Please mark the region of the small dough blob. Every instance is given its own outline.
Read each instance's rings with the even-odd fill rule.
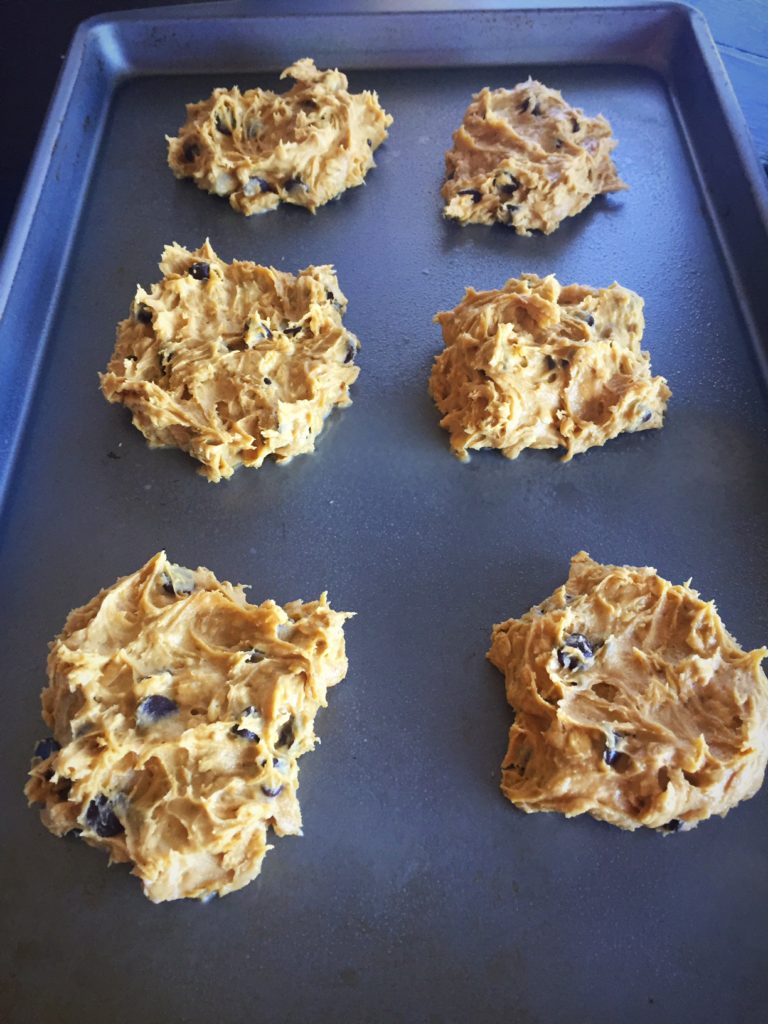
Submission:
[[[347,76],[337,70],[319,71],[310,58],[303,58],[282,72],[281,78],[292,77],[296,83],[283,95],[266,90],[216,89],[208,100],[187,105],[187,121],[180,127],[178,137],[168,138],[170,167],[177,178],[191,178],[200,189],[228,198],[233,209],[247,216],[274,209],[282,202],[306,207],[311,213],[349,188],[363,184],[368,170],[375,166],[373,153],[386,138],[393,119],[380,106],[375,92],[349,93]]]
[[[502,769],[502,793],[525,812],[557,811],[571,817],[585,812],[629,831],[644,826],[668,832],[689,829],[713,814],[721,815],[756,793],[762,783],[768,756],[768,681],[760,665],[768,650],[744,651],[724,627],[713,602],[704,602],[689,585],[671,585],[652,568],[600,565],[582,551],[573,558],[567,583],[524,615],[493,627],[489,660],[505,675],[507,699],[516,712]]]
[[[519,279],[511,279],[499,290],[476,292],[471,287],[455,310],[437,313],[446,347],[435,359],[429,386],[455,454],[466,462],[470,449],[495,448],[512,460],[525,448],[566,448],[564,461],[621,433],[661,427],[670,391],[663,377],[651,377],[649,354],[639,348],[644,328],[643,300],[635,293],[616,284],[604,290],[576,284],[562,287],[552,274],[543,279],[526,273]]]
[[[88,844],[107,850],[111,862],[131,862],[152,902],[225,894],[240,888],[259,874],[270,826],[278,836],[301,833],[297,759],[316,744],[313,724],[318,708],[326,706],[326,691],[343,679],[347,671],[343,626],[348,614],[331,610],[324,594],[314,602],[248,604],[243,587],[220,581],[205,567],[192,571],[170,564],[162,551],[135,573],[125,577],[70,614],[60,635],[53,641],[48,661],[49,686],[42,693],[43,718],[53,735],[37,746],[25,792],[30,802],[43,803],[42,821],[58,837],[77,829]]]
[[[258,468],[270,454],[280,463],[311,450],[331,409],[350,405],[349,388],[360,372],[353,362],[360,343],[341,323],[347,303],[331,266],[309,267],[295,275],[249,262],[224,263],[207,243],[192,253],[176,243],[165,248],[160,266],[164,278],[148,291],[138,287],[131,316],[118,325],[115,349],[100,385],[107,400],[124,404],[151,447],[177,446],[203,463],[200,472],[213,482],[230,477],[239,464]]]
[[[528,235],[534,229],[549,235],[566,218],[581,212],[597,194],[626,190],[609,155],[618,143],[612,136],[610,124],[603,116],[587,117],[581,109],[569,107],[559,92],[531,79],[510,89],[484,90],[475,95],[453,140],[453,149],[446,153],[446,181],[441,192],[445,201],[444,215],[463,223],[491,224],[498,222],[513,227],[519,235]]]

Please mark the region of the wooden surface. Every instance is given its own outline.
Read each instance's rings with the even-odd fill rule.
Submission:
[[[3,0],[0,4],[0,94],[4,99],[4,144],[0,149],[0,239],[4,235],[25,176],[62,61],[77,24],[86,17],[110,11],[158,6],[163,0]],[[745,116],[761,159],[768,170],[768,0],[698,0],[697,5],[708,21]],[[538,0],[539,6],[620,5],[628,0]],[[467,7],[537,6],[536,0],[467,0]],[[386,9],[386,0],[357,0],[358,8]],[[343,4],[329,0],[329,9],[339,9]],[[414,8],[427,5],[414,0]],[[276,11],[282,4],[274,0]]]

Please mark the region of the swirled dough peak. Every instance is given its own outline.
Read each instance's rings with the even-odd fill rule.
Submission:
[[[489,659],[505,675],[507,699],[516,712],[502,769],[502,792],[523,811],[557,811],[569,816],[586,813],[628,830],[644,826],[668,832],[689,829],[713,814],[722,815],[761,787],[768,756],[768,681],[760,665],[768,650],[744,651],[724,626],[713,603],[703,601],[689,585],[672,585],[651,568],[601,565],[582,552],[573,557],[568,580],[551,597],[522,616],[494,626]]]
[[[512,460],[524,449],[566,447],[564,461],[623,432],[660,428],[670,392],[663,377],[651,377],[649,354],[639,348],[644,326],[642,298],[617,284],[603,290],[576,284],[562,287],[553,275],[542,278],[526,273],[519,279],[509,279],[501,289],[477,293],[471,287],[455,310],[436,314],[442,329],[445,349],[435,358],[429,389],[442,415],[441,424],[449,432],[452,449],[459,458],[467,460],[471,449],[495,448]]]
[[[566,218],[581,212],[596,195],[628,188],[618,175],[610,154],[617,144],[608,121],[603,116],[589,117],[580,109],[570,107],[559,92],[531,79],[510,89],[483,90],[475,95],[453,140],[453,148],[446,153],[446,181],[442,189],[445,216],[463,223],[491,224],[498,222],[513,227],[518,234],[526,235],[535,229],[549,235]]]
[[[38,745],[25,791],[30,801],[43,804],[42,821],[57,837],[78,829],[87,843],[106,850],[114,862],[131,862],[151,901],[227,894],[259,875],[270,826],[278,836],[301,833],[297,759],[317,743],[313,727],[317,709],[325,706],[327,689],[342,680],[347,672],[343,627],[348,614],[332,611],[324,594],[315,602],[249,604],[243,587],[220,581],[207,569],[188,570],[172,564],[160,552],[138,571],[117,581],[84,606],[71,612],[60,635],[53,641],[48,661],[49,684],[42,694],[43,717],[53,736]]]
[[[349,388],[360,372],[353,362],[360,342],[341,323],[347,303],[331,266],[311,266],[295,275],[249,262],[224,263],[207,243],[192,253],[176,243],[165,248],[160,266],[164,278],[147,291],[138,287],[130,317],[118,324],[116,346],[100,385],[107,400],[128,406],[135,424],[152,447],[178,446],[202,463],[201,473],[214,482],[232,475],[237,465],[259,467],[270,454],[280,463],[313,449],[326,417],[334,407],[350,405]]]
[[[187,121],[180,127],[178,137],[169,138],[168,162],[177,178],[191,178],[199,188],[229,198],[232,208],[247,216],[272,210],[281,202],[304,206],[314,213],[318,207],[339,196],[345,189],[363,184],[366,174],[375,164],[372,154],[385,139],[393,118],[380,107],[376,92],[349,93],[347,76],[337,70],[319,71],[310,58],[301,59],[281,73],[281,78],[292,77],[296,83],[282,95],[266,90],[215,89],[210,98],[187,106]]]

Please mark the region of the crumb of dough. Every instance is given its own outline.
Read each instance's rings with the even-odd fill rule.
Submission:
[[[756,793],[762,783],[768,756],[768,681],[760,666],[768,650],[744,651],[724,627],[713,602],[704,602],[689,584],[674,585],[659,576],[654,568],[600,565],[582,551],[573,558],[567,583],[521,617],[494,626],[488,659],[505,675],[507,700],[516,713],[502,767],[502,793],[525,812],[556,811],[570,817],[585,813],[628,830],[644,826],[668,833],[689,829],[712,815],[721,815]]]
[[[172,564],[161,551],[137,572],[123,578],[69,615],[62,631],[52,643],[48,663],[48,685],[42,694],[43,719],[53,735],[37,744],[25,792],[30,802],[43,804],[42,821],[58,837],[77,830],[89,845],[105,849],[112,862],[131,862],[149,900],[159,902],[186,897],[202,899],[238,890],[260,873],[270,826],[278,836],[301,834],[297,758],[315,746],[314,720],[319,707],[325,707],[327,690],[345,677],[347,670],[343,626],[350,614],[332,610],[324,594],[315,602],[249,604],[243,587],[220,581],[206,568],[191,570]]]
[[[443,331],[444,349],[435,359],[428,388],[442,415],[441,424],[449,433],[452,451],[465,462],[471,449],[494,448],[512,460],[525,448],[565,448],[564,461],[621,433],[660,428],[670,391],[664,378],[651,376],[649,353],[640,349],[644,325],[642,297],[616,284],[603,290],[576,284],[561,286],[553,275],[542,278],[526,273],[519,279],[511,279],[499,290],[477,292],[470,287],[456,309],[435,315]]]
[[[307,207],[312,213],[347,189],[364,183],[366,174],[375,164],[373,153],[387,137],[393,118],[381,108],[376,92],[349,93],[347,76],[337,70],[320,71],[308,57],[283,70],[280,78],[292,77],[296,83],[286,92],[279,94],[266,90],[215,89],[210,98],[187,106],[187,121],[180,127],[178,137],[168,137],[168,163],[177,178],[191,178],[200,189],[228,198],[233,209],[247,216],[274,209],[282,202]]]
[[[581,109],[570,107],[559,92],[530,78],[511,89],[484,90],[475,95],[453,140],[453,148],[446,153],[446,180],[441,191],[445,202],[444,215],[463,223],[491,224],[498,222],[514,228],[519,235],[529,235],[532,229],[551,234],[564,219],[582,211],[598,194],[625,190],[610,155],[618,142],[612,137],[610,124],[603,116],[588,117]]]
[[[353,364],[360,342],[341,322],[347,305],[332,266],[311,266],[295,275],[244,261],[223,262],[207,242],[193,253],[175,243],[165,248],[160,266],[164,278],[147,291],[138,287],[130,317],[118,324],[116,345],[106,372],[100,376],[102,392],[109,401],[124,404],[151,447],[177,446],[201,462],[200,472],[213,482],[230,477],[239,464],[258,468],[270,454],[280,463],[313,449],[325,419],[334,407],[351,405],[349,390],[360,370]]]

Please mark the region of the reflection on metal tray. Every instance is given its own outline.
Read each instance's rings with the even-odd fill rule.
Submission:
[[[594,821],[517,813],[498,792],[509,717],[501,678],[484,660],[491,624],[523,611],[565,578],[569,556],[582,547],[600,560],[655,565],[667,579],[692,580],[746,647],[768,638],[765,446],[768,427],[761,332],[768,322],[766,193],[741,120],[702,20],[684,7],[288,16],[223,4],[107,17],[85,26],[74,42],[0,271],[3,477],[2,614],[5,739],[0,749],[7,852],[2,889],[2,1020],[87,1021],[380,1021],[759,1021],[767,998],[768,823],[766,790],[727,816],[682,835],[626,834]],[[73,608],[162,547],[179,563],[208,565],[219,577],[252,584],[254,598],[312,598],[327,588],[335,606],[359,612],[349,627],[350,674],[317,722],[323,744],[301,767],[304,838],[277,839],[257,883],[218,902],[151,906],[128,873],[77,841],[52,839],[20,796],[28,755],[41,727],[37,694],[44,681],[46,644]],[[333,416],[315,454],[208,485],[182,453],[150,451],[125,414],[102,400],[97,381],[138,282],[150,284],[165,242],[198,245],[207,235],[224,258],[248,258],[289,270],[332,261],[349,301],[348,325],[363,342],[353,407]],[[646,346],[674,392],[664,430],[624,436],[563,466],[553,453],[526,452],[515,463],[481,452],[466,466],[453,459],[425,385],[440,339],[432,315],[459,302],[465,286],[494,287],[523,270],[601,286],[616,280],[646,297]],[[366,184],[312,216],[291,207],[248,221],[167,171],[163,137],[179,127],[185,105],[220,84],[275,86],[275,71],[306,54],[349,71],[353,88],[374,88],[396,120]],[[562,91],[572,103],[608,116],[620,141],[615,160],[631,191],[596,202],[549,237],[519,238],[503,228],[459,228],[439,216],[443,153],[473,91],[515,83],[530,73]]]

